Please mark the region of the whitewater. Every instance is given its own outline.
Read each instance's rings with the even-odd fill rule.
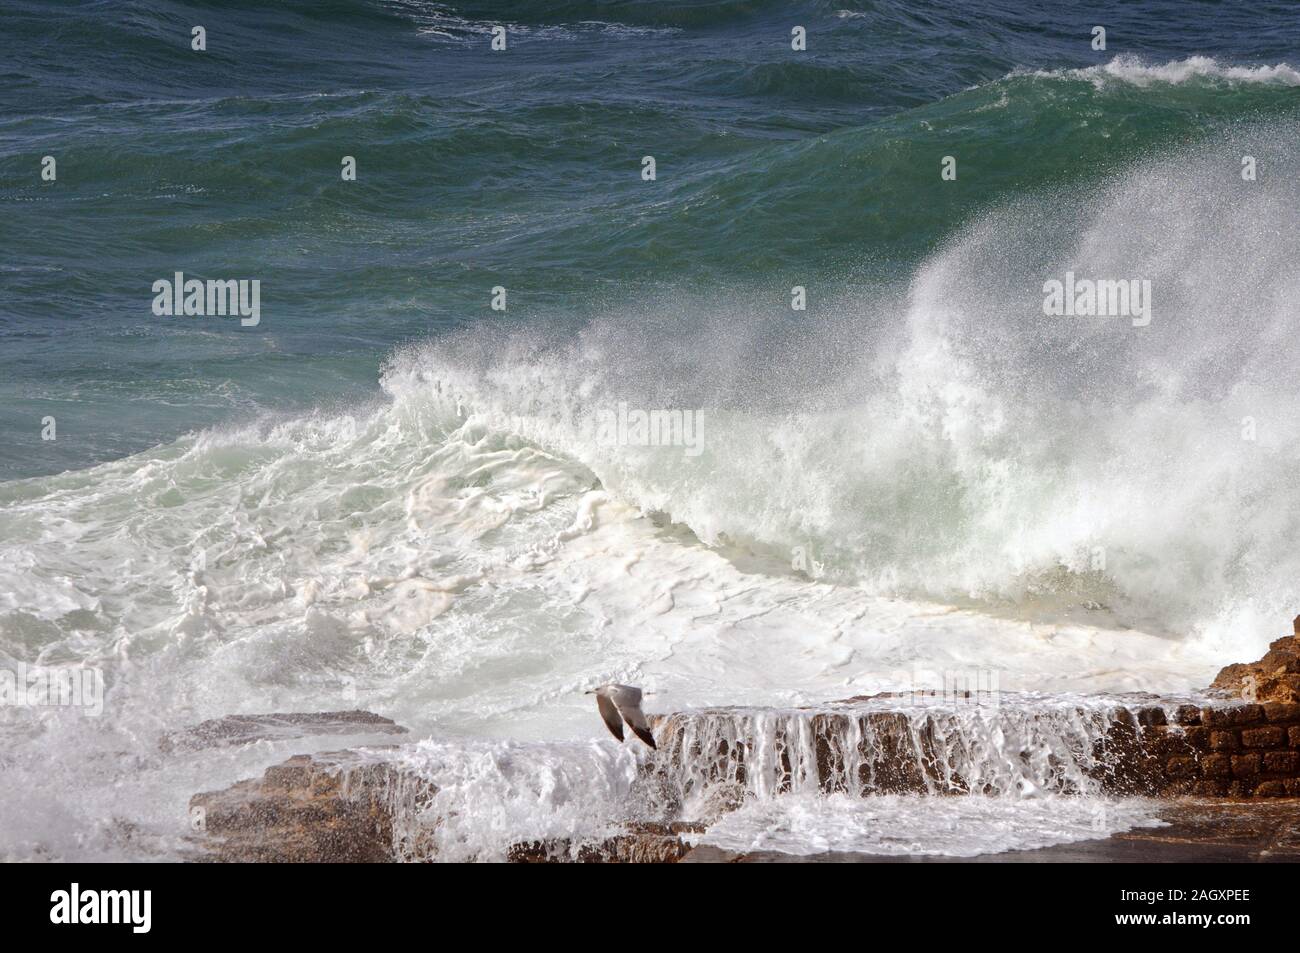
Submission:
[[[221,714],[364,708],[396,719],[417,738],[399,757],[440,786],[441,859],[498,859],[514,839],[597,836],[619,824],[650,753],[609,739],[583,690],[611,680],[644,686],[660,713],[721,706],[783,709],[937,685],[948,671],[996,673],[1005,712],[962,730],[1000,738],[1009,720],[1051,699],[1138,692],[1192,697],[1224,663],[1256,657],[1300,604],[1300,499],[1294,489],[1300,426],[1294,305],[1300,292],[1300,183],[1294,123],[1247,122],[1082,187],[1035,191],[987,208],[898,281],[852,273],[820,289],[817,312],[773,329],[752,286],[662,296],[615,308],[575,329],[490,321],[393,350],[374,402],[205,429],[146,452],[82,470],[0,484],[0,663],[100,668],[107,688],[102,718],[56,709],[0,711],[0,858],[25,859],[172,859],[186,847],[188,796],[250,776],[302,748],[290,741],[183,757],[158,751],[161,733]],[[703,838],[724,848],[968,855],[1071,841],[1153,822],[1141,803],[1113,804],[1100,823],[1087,787],[1018,774],[993,797],[863,798],[756,789]],[[1151,325],[1042,314],[1042,283],[1067,273],[1142,276],[1154,287]],[[597,440],[598,420],[620,404],[701,411],[708,426],[699,454]],[[1126,75],[1121,62],[1082,79],[1145,85],[1205,79],[1209,66],[1196,62]],[[1222,82],[1290,83],[1293,70],[1224,72]],[[1095,726],[1046,720],[1056,739],[1086,739]],[[1253,184],[1238,175],[1245,151],[1269,171]]]

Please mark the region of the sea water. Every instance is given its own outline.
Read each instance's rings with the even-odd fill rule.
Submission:
[[[252,776],[317,741],[163,755],[162,733],[225,714],[369,708],[411,728],[403,767],[439,784],[442,858],[500,858],[519,839],[598,839],[648,810],[638,786],[657,754],[608,736],[584,690],[610,680],[642,685],[651,713],[736,705],[775,710],[941,686],[950,675],[996,682],[1007,719],[1036,695],[1193,692],[1224,663],[1257,657],[1300,606],[1296,299],[1300,292],[1300,36],[1285,4],[1229,4],[1193,18],[1178,4],[1108,5],[1111,49],[1090,49],[1091,23],[1068,9],[982,0],[977,21],[948,3],[594,4],[231,4],[193,16],[160,4],[81,8],[16,0],[0,16],[0,205],[0,663],[10,671],[93,670],[99,705],[6,705],[0,712],[0,855],[6,859],[171,859],[187,846],[190,795]],[[965,855],[1058,843],[1151,822],[1150,809],[1027,780],[976,798],[754,789],[702,838],[728,848]],[[260,282],[259,321],[152,312],[153,284],[175,276]],[[1067,277],[1151,282],[1142,317],[1044,313],[1044,285]],[[637,438],[607,422],[680,412],[692,440]],[[192,52],[188,31],[202,15],[210,48]],[[793,23],[808,27],[806,56],[789,49]],[[508,51],[489,48],[497,22],[508,25]]]

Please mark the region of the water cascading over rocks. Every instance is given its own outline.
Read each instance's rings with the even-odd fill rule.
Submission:
[[[815,709],[718,709],[679,713],[662,718],[657,727],[661,752],[652,769],[662,795],[674,799],[686,813],[733,804],[746,797],[769,797],[785,793],[907,794],[940,795],[950,794],[1017,795],[1038,791],[1066,794],[1100,793],[1108,766],[1107,737],[1128,710],[1120,703],[1033,703],[993,707],[890,707],[885,703],[852,703]]]

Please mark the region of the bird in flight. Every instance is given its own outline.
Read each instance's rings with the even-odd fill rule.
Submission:
[[[596,695],[599,711],[603,720],[613,735],[622,743],[624,736],[622,725],[624,721],[641,740],[654,750],[656,745],[641,707],[642,691],[638,687],[616,684],[607,684],[585,693]]]

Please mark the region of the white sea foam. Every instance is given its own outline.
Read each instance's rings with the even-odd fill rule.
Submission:
[[[754,801],[721,818],[699,840],[704,844],[735,852],[770,851],[798,855],[840,852],[893,856],[923,856],[970,857],[1013,850],[1027,850],[1097,839],[1136,828],[1161,826],[1150,802],[1131,800],[1116,801],[1088,798],[1051,798],[1020,800],[984,797],[920,798],[891,795],[857,798],[836,794],[828,796],[784,795],[767,801]]]
[[[1032,71],[1029,75],[1051,78],[1070,78],[1087,80],[1099,88],[1109,83],[1122,83],[1142,87],[1158,84],[1178,84],[1196,80],[1212,82],[1293,86],[1300,85],[1300,71],[1285,63],[1245,66],[1222,64],[1212,57],[1196,56],[1164,63],[1148,63],[1133,55],[1119,55],[1104,64],[1083,68]]]
[[[581,462],[615,498],[678,522],[725,556],[789,566],[797,549],[811,554],[826,579],[875,594],[1014,604],[1021,619],[1045,605],[1107,605],[1119,623],[1202,644],[1223,660],[1256,655],[1300,599],[1294,540],[1300,532],[1291,461],[1300,449],[1300,416],[1289,377],[1300,356],[1289,316],[1300,287],[1295,161],[1275,147],[1295,130],[1274,127],[1148,162],[1093,195],[1056,194],[1027,198],[980,218],[917,269],[906,291],[859,290],[828,306],[800,337],[771,339],[744,308],[692,301],[591,326],[569,340],[478,333],[400,355],[385,380],[396,399],[431,396],[464,409],[468,423],[503,429]],[[591,437],[594,418],[623,399],[644,406],[704,407],[711,423],[702,455],[684,461],[649,449],[603,447]],[[1069,272],[1140,277],[1152,286],[1152,323],[1045,319],[1040,312],[1044,278]],[[1244,148],[1254,148],[1272,171],[1264,181],[1243,183],[1237,173]]]
[[[686,821],[706,826],[701,842],[737,851],[912,853],[966,856],[1085,840],[1155,823],[1150,803],[1102,797],[1099,776],[1105,772],[1103,738],[1119,702],[1090,698],[1014,696],[996,708],[902,707],[887,699],[809,709],[727,709],[687,712],[657,725],[659,750],[596,742],[420,742],[390,756],[403,775],[428,781],[438,790],[427,799],[395,798],[391,804],[404,857],[413,860],[501,860],[519,844],[544,844],[567,857],[625,831],[629,822]],[[926,782],[926,795],[888,793],[910,766]]]
[[[612,818],[635,753],[613,747],[581,689],[612,679],[654,687],[659,710],[723,704],[792,705],[911,687],[947,670],[996,670],[1002,691],[1185,691],[1205,684],[1220,663],[1255,657],[1300,601],[1300,506],[1293,489],[1300,419],[1292,378],[1300,358],[1290,315],[1300,290],[1297,173],[1283,147],[1255,149],[1270,174],[1251,186],[1238,182],[1241,143],[1227,140],[1131,169],[1100,194],[1031,197],[983,216],[917,268],[906,288],[845,288],[836,303],[790,336],[774,337],[736,301],[652,303],[564,336],[484,328],[398,353],[384,377],[385,399],[368,408],[208,432],[91,470],[0,485],[0,663],[93,664],[106,674],[105,715],[92,723],[71,712],[1,711],[0,852],[7,858],[169,855],[186,831],[187,796],[246,776],[291,753],[280,746],[169,763],[153,747],[162,730],[237,711],[373,708],[492,767],[472,744],[542,744],[510,755],[517,787],[491,818],[460,817],[447,832],[449,853],[496,852],[512,835],[570,831],[574,799],[520,821],[546,770],[568,791],[588,782],[609,793]],[[1155,311],[1149,328],[1042,318],[1041,282],[1066,270],[1150,278]],[[621,399],[646,408],[707,408],[708,438],[697,458],[663,447],[601,446],[589,423]],[[510,781],[452,766],[447,798]],[[796,546],[823,570],[815,580],[791,567]],[[1290,127],[1267,127],[1252,143],[1294,141]],[[1256,421],[1258,440],[1241,439],[1245,417]]]

